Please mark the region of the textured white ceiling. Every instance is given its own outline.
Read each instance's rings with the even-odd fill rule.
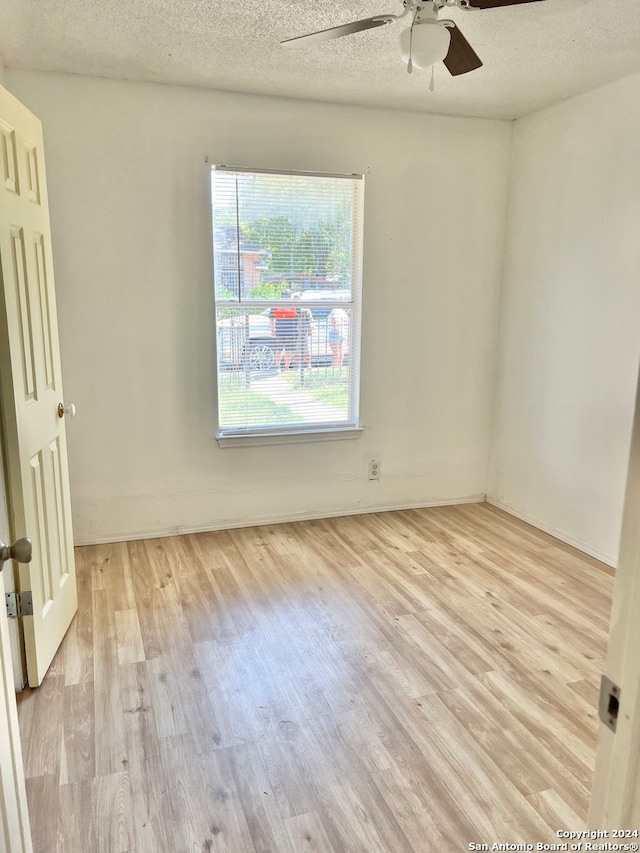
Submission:
[[[513,118],[640,70],[640,0],[554,0],[475,12],[447,9],[442,14],[455,20],[484,62],[483,68],[453,79],[442,65],[436,67],[436,92],[429,92],[429,72],[407,74],[399,56],[398,35],[407,20],[301,50],[285,49],[279,40],[382,13],[400,13],[402,0],[257,0],[253,2],[206,0],[4,0],[0,5],[0,55],[6,67],[56,71],[115,78],[173,83],[211,88],[460,115]]]

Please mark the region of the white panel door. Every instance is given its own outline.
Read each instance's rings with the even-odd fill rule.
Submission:
[[[41,122],[7,91],[0,86],[0,370],[1,396],[13,539],[29,535],[34,545],[33,562],[20,568],[20,589],[32,591],[33,616],[23,616],[28,683],[32,687],[40,684],[78,607],[72,536],[65,424],[58,414],[58,405],[63,401],[47,195]]]
[[[30,835],[25,782],[15,695],[6,611],[0,606],[0,852],[5,853],[31,853],[32,848]],[[9,528],[6,510],[2,459],[0,456],[0,541],[9,544]],[[3,573],[12,567],[7,561]]]
[[[619,559],[616,572],[608,653],[605,674],[619,689],[619,704],[613,703],[612,712],[618,717],[615,733],[601,722],[600,728],[588,827],[612,832],[620,830],[640,832],[640,382],[639,378],[632,436]],[[640,844],[640,838],[623,836],[611,837],[611,841],[623,844]]]

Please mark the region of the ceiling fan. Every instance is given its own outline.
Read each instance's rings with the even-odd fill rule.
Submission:
[[[400,33],[400,52],[410,74],[414,67],[427,68],[442,60],[451,75],[456,76],[470,72],[482,66],[482,62],[453,20],[438,19],[438,14],[443,7],[454,6],[467,11],[484,10],[532,2],[540,2],[544,0],[403,0],[404,10],[400,15],[386,14],[364,19],[282,41],[283,45],[290,47],[306,46],[389,24],[412,13],[412,25]]]

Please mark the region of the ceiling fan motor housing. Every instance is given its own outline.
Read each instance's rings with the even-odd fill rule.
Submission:
[[[433,23],[438,21],[438,7],[435,0],[417,0],[414,4],[415,8],[414,24],[427,23]]]

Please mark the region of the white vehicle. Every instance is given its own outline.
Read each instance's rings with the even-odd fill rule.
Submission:
[[[349,290],[308,290],[300,293],[293,294],[292,299],[299,301],[324,303],[329,302],[351,302],[351,295]],[[323,311],[324,307],[318,310]],[[317,309],[312,308],[312,312]]]

